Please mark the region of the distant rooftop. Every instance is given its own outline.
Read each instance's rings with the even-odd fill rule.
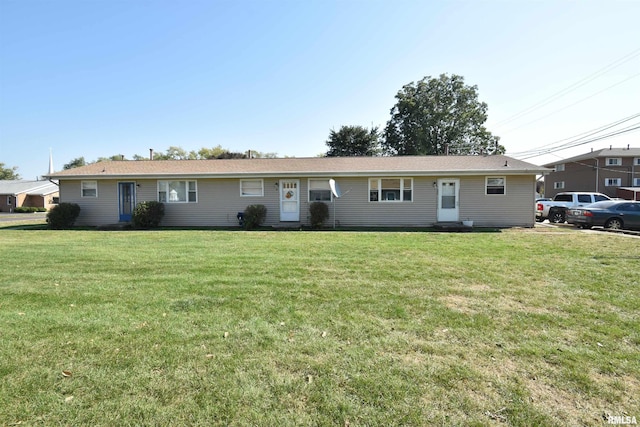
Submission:
[[[564,163],[568,163],[585,160],[606,157],[640,157],[640,148],[617,148],[613,147],[599,150],[594,150],[588,153],[569,158],[556,161],[543,165],[545,167],[553,167],[558,164]]]
[[[11,195],[26,194],[43,196],[54,193],[58,191],[58,186],[52,182],[43,180],[39,181],[33,180],[0,180],[0,194],[5,195]]]

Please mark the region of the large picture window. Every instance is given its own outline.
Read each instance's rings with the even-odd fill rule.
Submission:
[[[95,198],[98,196],[97,193],[98,188],[97,181],[82,181],[81,184],[81,196],[84,197],[88,197]]]
[[[331,191],[329,181],[328,179],[309,179],[309,202],[318,201],[331,201]]]
[[[197,202],[197,186],[196,181],[158,181],[158,201],[164,203],[193,203]]]
[[[506,192],[506,177],[486,177],[486,195],[504,195]]]
[[[371,178],[369,181],[369,202],[409,202],[413,200],[412,196],[413,190],[413,178]]]
[[[263,179],[248,179],[246,180],[240,180],[240,195],[243,197],[261,197],[264,195],[263,184]]]

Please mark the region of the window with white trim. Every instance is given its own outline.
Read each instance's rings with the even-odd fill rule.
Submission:
[[[558,182],[554,182],[554,189],[564,189],[565,187],[565,183],[564,181],[560,181]]]
[[[158,201],[162,203],[197,203],[197,185],[196,181],[176,180],[168,181],[170,180],[160,180],[158,183]]]
[[[331,201],[332,197],[330,185],[328,179],[309,179],[308,184],[308,197],[310,202],[317,201]]]
[[[486,177],[485,194],[490,195],[504,195],[506,192],[506,177]]]
[[[82,181],[81,184],[81,197],[92,198],[97,198],[98,194],[98,188],[97,181]]]
[[[240,182],[240,197],[264,197],[264,181],[261,179],[241,179]]]
[[[605,186],[609,187],[614,186],[621,186],[621,178],[606,178],[605,181]]]
[[[622,165],[622,158],[606,158],[606,166],[618,166]]]
[[[633,164],[636,166],[640,166],[640,157],[635,157],[637,158],[634,158]]]
[[[639,187],[640,185],[640,178],[634,178],[633,181],[633,186],[635,187]]]
[[[565,164],[557,164],[555,167],[555,171],[558,172],[566,171],[565,170]]]
[[[413,185],[413,178],[371,178],[369,181],[369,202],[408,202],[412,201]]]

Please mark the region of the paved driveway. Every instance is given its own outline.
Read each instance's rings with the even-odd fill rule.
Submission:
[[[15,222],[23,222],[28,221],[41,222],[46,220],[47,212],[25,213],[12,213],[0,212],[0,223]]]

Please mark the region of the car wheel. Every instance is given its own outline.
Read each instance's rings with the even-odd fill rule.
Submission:
[[[549,215],[549,221],[552,223],[561,223],[565,222],[565,216],[563,212],[558,210],[553,210]]]
[[[610,229],[618,230],[623,228],[623,222],[621,219],[617,218],[612,218],[608,220],[607,221],[604,226],[605,228]]]

